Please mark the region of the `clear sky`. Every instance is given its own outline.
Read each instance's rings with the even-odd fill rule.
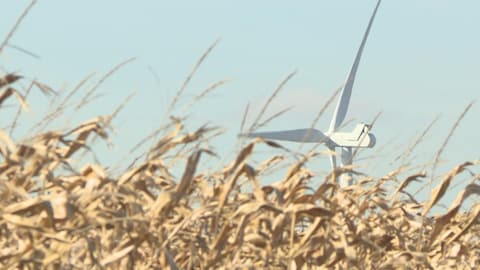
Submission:
[[[268,115],[292,105],[291,111],[263,129],[268,130],[308,127],[320,108],[345,79],[376,1],[372,0],[316,1],[167,1],[91,1],[39,0],[9,43],[32,52],[41,58],[37,59],[8,47],[0,57],[0,66],[3,71],[15,71],[41,80],[56,89],[70,89],[89,74],[95,71],[97,79],[115,65],[131,57],[138,57],[109,79],[100,90],[105,96],[85,108],[78,121],[109,113],[131,93],[136,92],[135,98],[122,113],[116,123],[115,148],[104,154],[98,153],[102,161],[108,163],[123,155],[136,142],[160,124],[170,100],[205,49],[220,37],[220,42],[204,63],[183,96],[180,105],[188,103],[191,98],[216,81],[228,78],[232,80],[191,110],[191,128],[209,122],[225,128],[227,133],[216,141],[217,151],[233,150],[244,109],[249,101],[256,112],[282,79],[294,70],[299,71],[271,106]],[[456,119],[469,102],[480,97],[479,77],[480,67],[480,15],[480,1],[476,0],[384,0],[380,8],[364,53],[354,88],[347,119],[370,122],[379,111],[383,112],[374,129],[377,139],[377,148],[365,151],[364,155],[376,154],[377,158],[366,171],[374,174],[395,167],[389,163],[440,113],[441,118],[414,155],[418,164],[431,161]],[[446,169],[466,160],[479,159],[480,104],[476,104],[463,121],[442,156]],[[29,1],[1,1],[0,16],[0,40],[5,36]],[[31,120],[48,109],[48,101],[40,95],[32,95],[33,111],[24,117]],[[326,131],[332,113],[333,105],[316,127]]]

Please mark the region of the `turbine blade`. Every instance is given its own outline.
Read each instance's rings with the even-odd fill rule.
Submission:
[[[335,173],[334,172],[337,166],[336,163],[336,148],[331,146],[327,146],[329,150],[333,152],[329,156],[331,167],[331,173]],[[337,183],[338,182],[338,178],[337,177],[333,180]]]
[[[350,147],[342,147],[341,150],[341,154],[342,166],[347,166],[352,164],[352,148]],[[341,176],[340,182],[340,186],[343,187],[347,187],[353,184],[353,177],[351,173],[346,173]]]
[[[333,171],[335,170],[337,166],[336,165],[336,155],[335,157],[336,152],[334,147],[329,147],[329,151],[330,149],[333,153],[329,156],[330,160],[330,162],[332,170]]]
[[[329,137],[320,131],[315,129],[298,129],[294,130],[281,131],[267,132],[256,132],[248,134],[242,134],[239,136],[245,136],[253,138],[254,137],[260,137],[266,139],[278,140],[295,142],[316,143],[320,143],[329,141]]]
[[[363,39],[357,53],[353,64],[344,86],[341,93],[339,100],[336,106],[332,120],[328,132],[334,132],[341,125],[345,118],[348,108],[352,90],[354,83],[356,75],[360,62],[361,58],[368,36],[376,14],[379,7],[381,3],[381,0],[378,0],[377,4],[371,17],[366,31],[363,37]]]
[[[341,154],[342,166],[347,166],[352,164],[352,148],[350,147],[342,147],[341,150]]]

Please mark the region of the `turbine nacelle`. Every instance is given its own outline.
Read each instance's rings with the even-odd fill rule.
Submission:
[[[369,133],[371,126],[364,123],[358,123],[352,132],[335,132],[329,135],[330,141],[336,146],[343,147],[366,148],[371,148],[375,146],[376,140],[375,136],[373,134]]]

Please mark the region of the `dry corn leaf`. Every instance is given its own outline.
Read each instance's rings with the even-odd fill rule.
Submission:
[[[7,74],[0,78],[0,88],[14,83],[18,80],[22,78],[23,77],[12,73],[8,74]]]
[[[430,210],[443,196],[447,190],[451,182],[454,178],[457,175],[463,171],[466,167],[474,165],[474,163],[470,162],[466,162],[462,164],[457,166],[454,169],[448,173],[446,177],[442,180],[441,184],[435,188],[432,192],[432,194],[431,198],[425,205],[424,209],[422,213],[422,216],[426,216],[426,215]]]
[[[459,239],[462,235],[466,234],[466,232],[474,225],[472,224],[478,223],[478,220],[480,216],[480,205],[477,204],[472,211],[471,217],[470,218],[466,223],[463,229],[454,235],[447,243],[448,244]]]
[[[7,89],[0,93],[0,106],[2,105],[4,101],[12,95],[14,95],[17,99],[19,102],[21,106],[24,111],[28,111],[28,106],[26,102],[24,97],[15,89],[11,87],[8,87]]]
[[[225,169],[224,170],[224,176],[230,175],[231,174],[244,162],[246,158],[252,154],[255,144],[256,143],[250,143],[250,144],[243,148],[238,155],[235,161]]]
[[[472,183],[470,184],[458,195],[456,199],[452,204],[447,213],[436,218],[436,221],[431,234],[431,239],[432,243],[435,241],[444,228],[450,224],[450,222],[457,214],[464,200],[466,200],[470,195],[475,194],[480,194],[480,186]],[[444,239],[439,239],[440,241],[444,241]]]
[[[411,182],[415,181],[419,181],[418,178],[425,178],[426,176],[426,172],[420,172],[422,173],[412,175],[406,178],[395,191],[392,196],[393,197],[394,197],[400,192],[406,188]]]
[[[330,217],[334,215],[335,214],[331,211],[327,209],[317,206],[313,204],[292,204],[294,205],[289,205],[284,211],[288,213],[294,213],[298,215],[301,214],[306,214],[315,217],[321,216]]]
[[[100,264],[104,267],[111,263],[116,261],[120,259],[125,256],[133,250],[135,249],[135,245],[130,245],[110,255],[104,259],[100,261]]]

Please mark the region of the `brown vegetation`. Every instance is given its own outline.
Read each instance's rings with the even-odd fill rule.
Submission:
[[[117,178],[112,178],[100,164],[87,164],[78,172],[70,162],[94,137],[107,138],[110,117],[100,117],[64,132],[54,131],[43,132],[26,141],[15,142],[2,130],[0,134],[1,163],[0,168],[0,267],[5,268],[92,269],[189,269],[238,268],[312,269],[316,267],[338,269],[441,269],[460,268],[473,269],[480,264],[480,205],[474,204],[467,213],[459,213],[460,206],[471,194],[479,194],[478,175],[467,169],[478,165],[473,162],[467,162],[456,167],[444,177],[427,202],[419,203],[406,190],[408,185],[425,177],[424,173],[415,174],[398,183],[395,191],[388,191],[387,184],[397,183],[400,170],[379,179],[357,176],[358,184],[342,190],[332,180],[350,169],[341,168],[331,173],[318,188],[310,185],[313,174],[305,165],[313,153],[291,166],[284,178],[271,185],[261,185],[262,173],[282,158],[274,157],[255,168],[249,160],[257,144],[279,147],[276,143],[257,140],[246,145],[229,165],[214,172],[202,173],[197,170],[203,155],[214,154],[202,147],[214,129],[203,127],[191,133],[186,133],[180,120],[174,119],[143,162],[127,170]],[[444,214],[434,217],[428,215],[429,211],[447,191],[451,182],[464,170],[472,173],[472,181]],[[23,96],[12,86],[20,77],[9,73],[1,79],[0,105],[14,94],[24,104]],[[176,180],[170,171],[172,162],[185,162],[182,178]]]

